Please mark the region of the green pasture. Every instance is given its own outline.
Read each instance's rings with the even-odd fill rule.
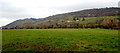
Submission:
[[[118,36],[118,30],[106,29],[4,29],[6,30],[2,30],[2,46],[3,51],[118,51],[118,46],[119,48],[118,41],[119,43]]]

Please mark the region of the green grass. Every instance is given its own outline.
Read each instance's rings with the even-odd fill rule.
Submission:
[[[117,30],[105,29],[14,29],[12,30],[4,30],[2,31],[3,35],[2,34],[3,51],[21,51],[19,50],[23,51],[25,50],[26,51],[118,51],[118,32]]]

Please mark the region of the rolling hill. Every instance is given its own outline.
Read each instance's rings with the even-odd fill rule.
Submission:
[[[120,21],[120,17],[119,19],[120,14],[119,11],[120,13],[120,8],[116,7],[112,7],[108,8],[104,8],[92,9],[88,9],[79,11],[73,12],[68,13],[60,14],[55,15],[44,18],[37,19],[33,18],[29,18],[20,20],[17,20],[7,25],[2,27],[4,29],[35,29],[50,28],[99,28],[97,27],[102,28],[119,28],[119,24],[118,24]]]

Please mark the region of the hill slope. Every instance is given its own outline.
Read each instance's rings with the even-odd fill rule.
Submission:
[[[101,26],[101,25],[103,26],[102,22],[103,23],[104,20],[104,24],[105,23],[104,19],[107,18],[108,20],[108,18],[110,19],[106,22],[111,22],[112,19],[114,23],[115,22],[113,25],[115,25],[115,28],[117,24],[119,21],[120,12],[119,14],[120,10],[120,8],[115,8],[111,7],[113,8],[107,8],[93,9],[89,9],[80,11],[67,13],[61,14],[59,14],[51,16],[41,19],[37,19],[31,18],[29,19],[17,20],[3,27],[4,28],[9,28],[7,27],[12,28],[74,28],[79,27],[77,28],[82,27],[86,27],[87,24],[90,28],[92,25],[92,28],[94,24],[94,26],[98,25]],[[105,26],[109,24],[110,24],[112,23],[107,23],[103,25],[105,25]]]

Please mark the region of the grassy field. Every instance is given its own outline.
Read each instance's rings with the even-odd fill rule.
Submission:
[[[3,47],[3,51],[118,51],[118,46],[119,48],[118,44],[119,40],[118,42],[118,30],[104,29],[16,29],[10,30],[6,29],[8,30],[3,30],[2,33],[3,33],[2,38]]]

